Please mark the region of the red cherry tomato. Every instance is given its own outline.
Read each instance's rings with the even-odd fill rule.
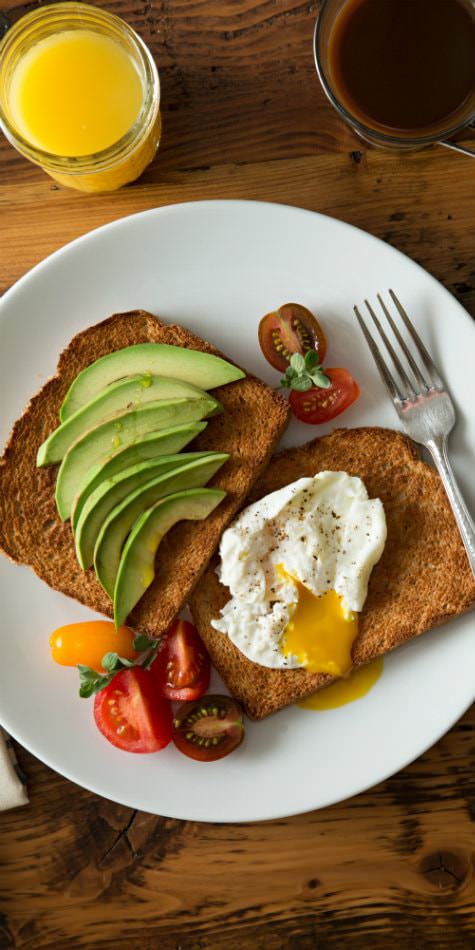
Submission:
[[[268,362],[276,369],[284,372],[289,364],[292,354],[297,352],[303,355],[309,350],[315,349],[318,353],[320,364],[324,359],[327,347],[325,335],[317,320],[309,310],[300,304],[288,303],[263,317],[259,324],[258,336],[261,349]]]
[[[289,397],[290,405],[294,414],[300,421],[311,424],[319,424],[327,422],[334,418],[350,406],[359,397],[359,387],[349,372],[344,368],[325,369],[324,373],[331,379],[332,386],[326,389],[314,387],[304,392],[292,390]]]
[[[94,697],[94,717],[97,726],[106,739],[119,749],[135,753],[149,753],[156,752],[168,745],[172,736],[172,714],[170,704],[158,695],[151,672],[135,667],[118,673],[107,687]]]
[[[195,627],[186,620],[179,619],[174,622],[165,635],[163,643],[157,658],[151,668],[151,672],[154,677],[159,695],[170,700],[187,701],[198,699],[205,693],[209,686],[210,674],[210,660],[205,647]]]
[[[243,713],[238,703],[229,696],[219,695],[208,695],[195,702],[183,704],[176,713],[173,722],[173,740],[177,748],[190,758],[201,761],[213,761],[223,758],[240,745],[244,736]]]

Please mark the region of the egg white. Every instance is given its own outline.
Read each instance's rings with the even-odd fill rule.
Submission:
[[[371,570],[381,556],[386,539],[386,521],[382,501],[370,498],[361,479],[343,472],[324,471],[311,478],[303,478],[267,496],[245,509],[224,533],[221,540],[219,575],[221,582],[230,589],[231,597],[222,610],[219,618],[212,620],[213,627],[230,638],[242,653],[255,663],[275,669],[295,668],[300,665],[295,656],[282,653],[282,636],[297,602],[298,594],[293,578],[297,579],[317,597],[332,589],[341,597],[344,611],[359,613],[364,605]]]

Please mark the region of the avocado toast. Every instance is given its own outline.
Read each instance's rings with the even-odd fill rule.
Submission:
[[[117,314],[77,335],[60,357],[57,373],[32,400],[14,427],[0,463],[0,549],[14,561],[28,565],[52,587],[107,615],[112,615],[112,603],[92,571],[81,571],[75,557],[74,541],[70,525],[61,523],[55,504],[56,465],[36,468],[36,457],[39,448],[57,426],[60,409],[68,395],[70,410],[63,422],[88,399],[94,399],[103,385],[84,370],[103,357],[140,344],[161,344],[165,356],[167,347],[179,347],[202,354],[220,355],[212,346],[179,326],[165,324],[145,311],[133,311],[125,314]],[[187,444],[187,451],[198,453],[217,451],[230,457],[211,481],[209,488],[227,494],[217,507],[203,522],[181,521],[168,532],[161,543],[154,581],[133,611],[131,622],[136,629],[158,637],[169,625],[187,599],[218,543],[222,531],[242,505],[251,486],[265,466],[287,423],[288,409],[285,400],[256,378],[247,376],[213,390],[206,415],[212,415],[205,429],[198,423],[205,413],[195,415],[198,436]],[[200,379],[202,389],[211,388],[216,380],[203,381],[199,357],[196,381]],[[214,396],[224,411],[213,415]],[[112,368],[109,382],[113,384],[119,370]],[[171,450],[178,451],[188,441],[184,439]],[[177,425],[185,425],[188,421],[178,416]],[[151,403],[136,413],[150,412]],[[70,497],[64,510],[70,514]],[[96,464],[93,452],[87,461]]]

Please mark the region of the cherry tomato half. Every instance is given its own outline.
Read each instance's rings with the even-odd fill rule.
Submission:
[[[324,373],[331,379],[332,386],[327,389],[314,387],[304,392],[292,390],[289,397],[290,405],[294,414],[300,421],[311,424],[319,424],[327,422],[341,413],[351,405],[359,397],[359,387],[349,372],[344,368],[325,369]]]
[[[117,630],[111,621],[89,621],[65,625],[55,630],[51,635],[49,641],[53,660],[59,664],[67,666],[85,665],[102,673],[102,659],[107,652],[116,652],[126,659],[135,660],[138,655],[133,646],[134,633],[124,625]]]
[[[195,702],[182,704],[175,714],[173,722],[173,740],[177,748],[190,758],[201,761],[213,761],[225,757],[241,744],[244,736],[243,713],[238,703],[229,696],[219,695],[208,695]]]
[[[160,695],[167,699],[179,701],[189,701],[198,699],[205,693],[209,686],[210,674],[210,660],[205,647],[195,627],[186,620],[178,619],[171,626],[165,636],[158,656],[151,668]]]
[[[135,667],[118,673],[107,687],[94,697],[94,716],[97,727],[107,740],[121,750],[134,753],[154,753],[168,745],[172,736],[172,713],[170,704],[158,695],[151,672]]]
[[[315,349],[318,353],[320,364],[324,359],[327,347],[325,335],[317,320],[309,310],[300,304],[288,303],[263,317],[260,322],[258,332],[260,347],[267,361],[276,369],[285,372],[292,354],[298,352],[303,355],[309,350]]]

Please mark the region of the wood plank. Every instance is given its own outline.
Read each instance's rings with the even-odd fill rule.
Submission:
[[[225,826],[178,821],[141,814],[97,798],[60,778],[22,751],[19,758],[30,779],[32,801],[29,807],[0,815],[0,889],[4,948],[129,948],[224,948],[318,948],[339,950],[348,943],[352,948],[470,950],[475,932],[473,855],[475,804],[475,713],[473,709],[438,745],[402,773],[353,800],[321,811],[274,822]]]
[[[38,170],[31,168],[28,181],[5,183],[0,191],[0,246],[9,247],[1,264],[0,289],[4,290],[37,262],[72,239],[105,223],[135,212],[177,202],[227,197],[260,200],[276,200],[329,214],[369,231],[412,257],[444,283],[474,315],[475,312],[475,161],[438,148],[401,156],[361,148],[337,155],[326,155],[241,166],[234,164],[189,172],[163,171],[160,182],[154,182],[154,171],[147,172],[136,185],[108,195],[84,195],[56,185]]]

